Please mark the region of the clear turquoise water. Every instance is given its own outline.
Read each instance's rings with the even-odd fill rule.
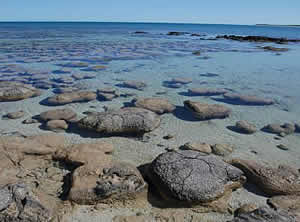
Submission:
[[[259,125],[272,122],[298,121],[300,111],[300,62],[300,44],[291,43],[284,45],[268,43],[257,43],[239,42],[227,40],[209,40],[213,37],[223,34],[248,35],[255,35],[290,38],[300,38],[300,28],[294,27],[220,25],[168,24],[134,23],[0,23],[0,68],[5,69],[8,64],[14,64],[30,73],[36,74],[42,71],[49,73],[49,79],[60,76],[52,73],[53,71],[61,68],[58,64],[69,62],[85,61],[90,65],[106,65],[107,69],[96,72],[96,80],[82,80],[77,82],[89,90],[109,85],[114,86],[119,83],[116,79],[135,80],[145,81],[149,87],[143,92],[138,92],[139,96],[153,96],[158,91],[166,90],[170,92],[167,96],[178,105],[182,105],[182,101],[188,98],[182,95],[188,88],[197,87],[228,88],[234,91],[245,94],[252,94],[274,99],[278,102],[273,108],[271,115],[262,110],[263,115],[252,117]],[[193,79],[192,83],[180,89],[171,89],[163,87],[162,83],[174,77],[187,77]],[[269,45],[277,47],[286,47],[291,50],[279,54],[272,52],[266,52],[258,47]],[[179,31],[192,33],[203,34],[203,37],[193,37],[188,34],[180,36],[171,36],[165,35],[170,31]],[[15,78],[19,73],[8,74],[1,71],[0,80],[10,80]],[[70,73],[64,76],[69,76],[73,73],[87,73],[79,68],[69,68]],[[214,78],[202,77],[198,74],[208,73],[218,73],[218,76]],[[195,97],[195,101],[204,99],[210,102],[217,102],[210,98]],[[191,53],[199,49],[202,55],[196,56]],[[145,31],[147,34],[134,34],[135,31]],[[46,92],[51,93],[51,89]],[[238,115],[243,115],[242,111]]]

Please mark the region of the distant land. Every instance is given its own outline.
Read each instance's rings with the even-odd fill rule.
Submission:
[[[271,24],[256,24],[256,26],[275,26],[290,27],[300,27],[300,25],[285,25]]]

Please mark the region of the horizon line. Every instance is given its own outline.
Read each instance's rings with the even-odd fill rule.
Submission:
[[[0,23],[131,23],[135,24],[139,23],[146,24],[182,24],[201,25],[237,25],[254,26],[258,24],[240,24],[222,23],[205,23],[187,22],[163,22],[139,21],[76,21],[78,20],[70,21],[54,21],[56,20],[50,21],[52,20],[47,21],[43,20],[39,21],[33,21],[27,20],[29,21],[0,21]]]

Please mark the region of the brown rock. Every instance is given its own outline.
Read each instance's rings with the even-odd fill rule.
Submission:
[[[25,99],[38,96],[41,95],[41,92],[35,88],[29,85],[27,85],[17,82],[10,82],[2,81],[4,82],[0,82],[0,102],[12,101],[16,101]]]
[[[278,124],[270,124],[264,127],[262,130],[266,131],[270,133],[280,134],[283,133],[286,135],[291,134],[295,132],[296,128],[294,124],[286,123],[282,125]]]
[[[64,131],[68,129],[68,125],[65,120],[51,120],[46,123],[46,129],[50,130],[54,132],[60,132]]]
[[[184,107],[193,113],[193,115],[197,118],[201,120],[218,119],[220,119],[228,117],[230,115],[231,111],[230,109],[224,106],[217,104],[207,104],[198,102],[194,102],[189,100],[185,101],[184,102]]]
[[[188,94],[192,96],[209,96],[222,95],[228,92],[227,90],[223,89],[218,89],[202,88],[193,88],[188,90]]]
[[[166,99],[160,98],[138,98],[140,99],[135,99],[131,102],[137,107],[147,109],[154,112],[158,114],[169,113],[174,111],[176,107],[172,104]]]
[[[234,151],[234,149],[231,145],[227,144],[215,144],[213,145],[212,146],[212,150],[213,154],[220,156],[226,156],[230,154]]]
[[[147,86],[146,83],[140,81],[136,81],[132,80],[133,81],[127,81],[123,82],[123,87],[136,89],[138,90],[142,90]]]
[[[227,93],[223,95],[225,99],[226,99],[237,104],[244,105],[270,105],[274,104],[274,101],[270,99],[259,98],[259,97],[251,95],[244,95],[231,93]]]
[[[255,126],[255,125],[252,124],[247,122],[248,121],[242,120],[237,122],[236,123],[235,128],[240,132],[247,134],[252,134],[256,132],[257,130]]]
[[[245,173],[248,180],[258,186],[261,190],[270,195],[300,195],[300,185],[299,181],[300,177],[300,172],[296,169],[287,166],[281,165],[277,168],[266,167],[261,165],[254,161],[238,159],[233,159],[231,164],[241,169]]]
[[[212,151],[211,146],[209,144],[205,143],[188,143],[184,144],[181,148],[183,149],[190,150],[198,151],[204,153],[210,154]]]
[[[25,113],[22,109],[21,111],[13,112],[6,114],[5,117],[11,119],[17,119],[22,118],[25,114]]]
[[[96,93],[87,91],[81,91],[79,92],[65,93],[57,95],[50,97],[48,97],[47,102],[50,105],[62,105],[71,103],[76,102],[87,102],[93,100],[95,100],[97,96]]]
[[[44,112],[43,112],[39,115],[39,119],[43,121],[56,120],[63,120],[68,121],[76,118],[77,114],[72,110],[68,108],[64,108],[66,109],[59,109],[51,110]]]

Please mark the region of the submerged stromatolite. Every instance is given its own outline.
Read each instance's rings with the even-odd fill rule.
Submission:
[[[222,105],[216,104],[207,104],[198,102],[194,102],[189,100],[185,101],[184,102],[184,106],[187,110],[191,111],[193,115],[197,118],[201,120],[218,119],[222,119],[227,117],[230,115],[231,111],[230,109]]]
[[[31,86],[16,82],[0,82],[0,102],[12,101],[16,101],[25,99],[41,95],[41,92],[35,88]]]
[[[90,115],[82,119],[78,123],[79,127],[84,128],[102,133],[109,133],[107,134],[114,133],[143,133],[151,131],[158,127],[160,123],[160,119],[158,115],[151,111],[145,109],[139,108],[135,108],[131,107],[129,108],[123,108],[118,110],[114,110],[105,112],[102,112]]]

